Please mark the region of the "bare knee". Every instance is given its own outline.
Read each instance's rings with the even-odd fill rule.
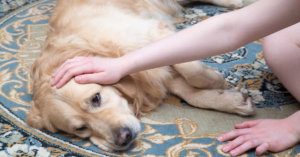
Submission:
[[[286,38],[282,35],[283,34],[279,32],[266,37],[265,38],[263,44],[263,48],[262,46],[264,58],[268,66],[272,69],[273,65],[276,65],[281,59],[285,53],[284,53],[288,44],[287,44],[288,42]]]
[[[283,64],[289,62],[291,57],[295,57],[295,55],[299,55],[294,51],[299,51],[299,47],[295,49],[295,45],[300,45],[300,39],[299,35],[300,31],[300,23],[296,23],[298,24],[293,25],[275,33],[268,36],[264,39],[263,46],[263,51],[264,57],[267,63],[271,69],[275,66],[279,66],[279,64]]]

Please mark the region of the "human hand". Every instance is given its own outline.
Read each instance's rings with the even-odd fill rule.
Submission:
[[[118,81],[122,78],[124,74],[123,71],[123,66],[117,58],[112,59],[108,58],[90,57],[76,57],[72,59],[69,59],[59,67],[59,68],[52,76],[53,80],[51,83],[52,87],[56,85],[57,88],[60,88],[68,82],[71,78],[75,76],[75,80],[77,83],[84,84],[88,83],[109,84],[115,83]]]
[[[218,139],[221,142],[227,141],[233,139],[234,140],[225,145],[222,149],[225,153],[230,151],[230,155],[235,156],[239,155],[243,153],[252,148],[256,148],[255,154],[260,155],[268,150],[274,152],[278,152],[284,150],[293,146],[297,144],[300,140],[299,135],[296,130],[294,126],[297,125],[292,123],[290,119],[286,119],[278,120],[267,119],[263,119],[252,121],[246,121],[240,124],[235,125],[236,130],[234,130],[220,136]]]

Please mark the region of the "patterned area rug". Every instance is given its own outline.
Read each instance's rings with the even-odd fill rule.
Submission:
[[[245,117],[209,110],[204,110],[193,107],[173,95],[166,99],[162,105],[148,117],[140,119],[142,127],[141,135],[134,145],[127,151],[114,153],[104,152],[94,145],[87,139],[83,139],[64,133],[54,134],[44,131],[36,130],[26,126],[25,119],[32,100],[32,92],[31,83],[29,79],[30,67],[41,51],[45,39],[49,16],[55,4],[55,0],[0,0],[0,7],[0,157],[21,156],[39,157],[46,156],[64,157],[85,156],[141,156],[145,157],[164,156],[184,156],[188,157],[199,156],[230,156],[220,150],[225,143],[216,141],[218,136],[233,129],[233,125],[242,121],[263,118],[284,118],[299,110],[300,106],[297,102],[286,90],[265,63],[261,46],[263,39],[253,42],[232,52],[201,60],[208,66],[222,73],[230,88],[243,87],[243,92],[250,96],[257,107],[255,116]],[[211,6],[199,5],[187,8],[183,13],[185,20],[177,25],[178,31],[215,15],[232,11],[234,9]],[[263,155],[267,156],[300,156],[300,146],[296,146],[288,150],[277,154],[268,152]],[[240,156],[254,156],[254,149]]]

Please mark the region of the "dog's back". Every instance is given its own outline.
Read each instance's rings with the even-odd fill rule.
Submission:
[[[44,50],[36,62],[37,65],[40,61],[44,64],[52,64],[46,66],[38,73],[40,78],[42,73],[46,72],[46,75],[50,75],[66,60],[78,56],[93,56],[97,55],[103,57],[115,58],[137,49],[174,33],[175,29],[172,23],[174,18],[178,17],[182,7],[174,0],[155,0],[151,1],[141,0],[59,0],[50,20],[50,24]],[[42,58],[52,58],[51,62]],[[56,53],[64,53],[64,56]],[[48,71],[47,67],[52,67]]]
[[[57,2],[57,6],[50,20],[50,25],[52,33],[60,40],[54,45],[66,45],[70,44],[93,47],[93,44],[100,45],[110,45],[112,44],[126,52],[125,53],[132,51],[171,34],[174,33],[174,27],[172,24],[173,17],[178,16],[181,9],[181,6],[177,4],[175,0],[162,1],[160,0],[149,1],[141,0],[62,0]],[[91,41],[85,41],[88,39],[94,39]]]

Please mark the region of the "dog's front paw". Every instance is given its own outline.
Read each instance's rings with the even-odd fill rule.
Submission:
[[[247,97],[244,97],[240,104],[236,106],[236,113],[243,116],[253,115],[254,114],[254,110],[255,106],[253,105],[250,97],[246,96]]]
[[[229,7],[236,8],[242,8],[244,4],[243,5],[243,0],[229,0]]]
[[[255,105],[252,104],[252,102],[251,98],[247,95],[242,94],[241,91],[242,88],[240,87],[238,88],[229,90],[232,94],[231,96],[232,100],[232,104],[233,110],[232,110],[233,112],[243,116],[253,115],[254,113]]]

